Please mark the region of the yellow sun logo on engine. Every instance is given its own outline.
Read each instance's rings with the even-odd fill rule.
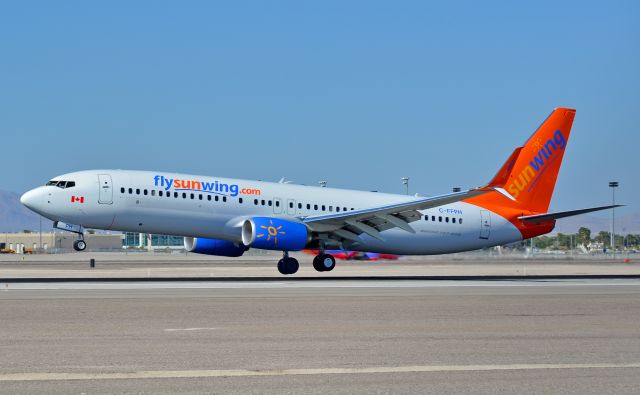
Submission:
[[[271,241],[272,237],[274,241],[275,246],[276,244],[277,246],[277,236],[286,234],[285,232],[280,230],[282,227],[282,225],[277,227],[273,225],[273,221],[269,219],[270,225],[271,226],[267,226],[261,225],[260,228],[265,229],[267,233],[267,241]],[[257,235],[258,238],[264,237],[266,233],[262,233]]]

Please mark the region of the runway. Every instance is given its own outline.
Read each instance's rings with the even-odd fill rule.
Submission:
[[[0,283],[0,393],[77,392],[99,393],[128,392],[157,393],[187,392],[396,393],[600,393],[636,393],[640,382],[640,279],[501,280],[487,281],[372,280],[176,282]]]

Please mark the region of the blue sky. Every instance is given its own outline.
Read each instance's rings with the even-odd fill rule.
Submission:
[[[516,5],[511,2],[376,2],[279,2],[6,2],[0,6],[0,120],[2,189],[20,192],[43,183],[55,175],[80,169],[107,168],[146,169],[276,181],[283,176],[305,185],[328,179],[330,186],[402,193],[401,176],[410,176],[411,191],[429,195],[448,192],[452,186],[473,187],[488,181],[515,147],[523,142],[555,106],[577,107],[577,115],[551,208],[561,210],[609,203],[608,180],[619,180],[618,200],[629,205],[623,212],[637,212],[640,135],[640,2],[532,2]]]

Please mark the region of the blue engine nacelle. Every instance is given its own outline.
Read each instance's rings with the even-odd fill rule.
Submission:
[[[248,248],[242,245],[230,241],[215,239],[184,237],[184,246],[187,251],[201,254],[234,257],[240,257]]]
[[[295,222],[277,218],[263,217],[254,217],[244,221],[242,228],[242,240],[243,244],[249,247],[269,250],[292,251],[298,251],[304,249],[310,239],[308,229],[303,223]]]

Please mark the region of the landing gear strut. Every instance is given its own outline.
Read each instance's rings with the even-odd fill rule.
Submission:
[[[335,259],[332,255],[324,253],[319,253],[313,260],[313,267],[319,272],[330,271],[334,269],[336,264]]]
[[[282,274],[287,275],[296,273],[299,269],[299,265],[298,261],[294,258],[289,257],[288,252],[283,252],[283,257],[278,263],[278,271]]]

